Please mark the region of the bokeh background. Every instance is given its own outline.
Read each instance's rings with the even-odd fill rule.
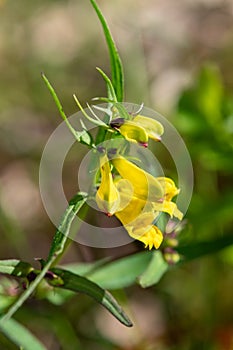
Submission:
[[[98,0],[107,19],[121,55],[125,69],[126,101],[145,105],[163,114],[175,125],[185,141],[193,161],[195,185],[192,201],[187,216],[187,224],[181,239],[192,242],[232,235],[233,209],[232,176],[233,172],[233,5],[232,0],[155,0],[118,0],[114,1]],[[55,87],[69,116],[77,111],[71,94],[76,93],[84,104],[96,96],[106,96],[105,85],[95,68],[97,66],[110,73],[108,53],[101,27],[88,0],[62,0],[20,1],[0,0],[0,240],[0,259],[19,258],[35,265],[34,258],[46,258],[55,229],[43,208],[39,193],[38,174],[41,154],[49,136],[61,121],[53,101],[39,74],[45,72]],[[45,300],[31,300],[15,316],[33,331],[49,350],[65,349],[116,350],[233,350],[233,327],[232,276],[233,248],[229,248],[173,268],[166,274],[157,286],[144,290],[137,286],[132,286],[124,291],[114,291],[116,296],[131,314],[135,325],[134,329],[126,329],[87,297],[79,295],[61,305],[54,305]],[[134,243],[117,249],[95,249],[73,243],[65,258],[66,262],[91,261],[108,256],[115,258],[144,248]],[[78,145],[68,157],[63,173],[64,185],[68,199],[77,191],[77,165],[80,160]],[[1,275],[0,302],[1,311],[7,306],[6,291],[17,283]],[[14,345],[0,335],[1,349],[16,349]],[[164,159],[166,170],[172,174],[173,169],[168,160]]]

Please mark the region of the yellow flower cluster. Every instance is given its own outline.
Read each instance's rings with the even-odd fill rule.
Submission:
[[[160,247],[164,236],[160,230],[154,223],[160,212],[168,213],[172,217],[174,216],[180,220],[182,220],[183,215],[172,200],[179,192],[174,183],[170,178],[164,177],[155,177],[140,168],[122,156],[118,155],[109,160],[107,154],[103,154],[100,158],[100,164],[101,182],[96,194],[96,201],[99,208],[109,216],[115,215],[121,222],[131,237],[141,241],[150,249]],[[139,115],[137,115],[128,120],[121,118],[114,119],[109,125],[116,130],[127,140],[131,142],[136,142],[147,147],[149,138],[159,141],[164,131],[163,126],[157,121],[153,119]],[[113,178],[111,167],[114,167],[118,175]]]

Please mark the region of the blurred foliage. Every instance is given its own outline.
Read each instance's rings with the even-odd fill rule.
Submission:
[[[114,3],[99,1],[108,14],[118,19],[109,24],[120,28],[114,32],[122,49],[126,76],[126,96],[138,103],[152,99],[155,108],[162,108],[171,101],[168,114],[185,141],[193,162],[195,177],[195,187],[187,218],[186,228],[179,234],[180,248],[194,244],[190,256],[201,242],[212,242],[224,246],[224,242],[231,242],[233,218],[233,188],[232,184],[233,162],[233,130],[232,19],[232,1],[198,1],[191,6],[188,1],[183,0],[176,4],[171,1],[145,2],[141,8],[138,1],[118,1]],[[43,210],[39,197],[38,182],[38,170],[40,157],[47,139],[56,126],[60,123],[53,103],[40,78],[40,71],[48,72],[59,92],[68,113],[74,113],[76,109],[70,96],[77,91],[83,102],[97,95],[105,95],[105,87],[94,67],[99,66],[108,71],[107,51],[98,28],[98,23],[87,1],[78,2],[72,1],[11,2],[2,0],[0,4],[0,70],[1,74],[0,93],[0,112],[1,192],[0,196],[1,216],[1,238],[0,255],[1,259],[17,256],[34,264],[33,257],[47,256],[54,230]],[[93,275],[93,280],[113,290],[113,294],[128,310],[135,325],[133,329],[123,329],[88,297],[67,291],[55,293],[53,288],[45,283],[40,285],[35,297],[16,313],[16,320],[8,327],[17,328],[17,321],[32,331],[45,345],[47,349],[130,350],[231,350],[233,346],[233,327],[232,278],[233,248],[229,247],[217,253],[217,249],[212,249],[213,254],[176,266],[171,266],[158,285],[146,290],[142,290],[134,283],[150,261],[148,253],[141,252],[142,246],[134,243],[118,249],[100,250],[73,244],[64,261],[76,263],[70,270],[77,269],[80,275]],[[1,275],[0,304],[1,313],[7,309],[21,291],[24,286],[8,277]],[[68,156],[64,171],[64,186],[69,199],[76,191],[76,166],[79,155],[76,147]],[[177,72],[185,71],[189,78],[183,85],[181,75],[172,93],[172,68]],[[0,345],[2,349],[17,349],[14,345],[1,334]],[[97,260],[106,256],[117,257],[128,256],[105,265]],[[166,157],[165,162],[168,172],[173,172],[172,165]],[[125,293],[118,289],[123,286],[128,286]],[[143,49],[138,42],[142,33]],[[149,78],[145,77],[145,63],[148,70]],[[139,36],[136,26],[142,31]],[[129,20],[129,9],[133,15]],[[165,93],[165,104],[161,102]]]
[[[233,156],[233,131],[231,127],[233,115],[233,97],[226,92],[221,77],[219,70],[214,65],[207,65],[201,69],[193,86],[182,93],[177,108],[177,116],[175,123],[178,128],[184,137],[193,161],[195,173],[195,191],[189,211],[189,215],[193,225],[193,229],[198,238],[204,237],[218,237],[231,232],[233,220],[232,222],[233,203],[232,181],[233,166],[232,162]]]

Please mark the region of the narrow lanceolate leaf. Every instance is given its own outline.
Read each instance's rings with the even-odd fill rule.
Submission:
[[[106,21],[101,11],[95,1],[96,0],[90,0],[97,14],[102,26],[109,51],[111,67],[112,77],[112,82],[118,102],[122,102],[123,100],[124,92],[124,88],[123,69],[120,57],[115,44],[108,26]]]
[[[195,259],[212,253],[216,253],[221,250],[231,245],[233,245],[233,235],[231,234],[226,235],[226,236],[218,238],[214,240],[204,241],[194,243],[186,245],[178,246],[176,249],[181,256],[181,262]]]
[[[84,193],[78,193],[77,195],[73,197],[69,203],[69,205],[64,214],[58,229],[55,234],[51,247],[47,261],[49,261],[54,254],[59,254],[61,253],[63,249],[69,233],[71,225],[78,212],[81,208],[85,202],[88,196]]]
[[[76,263],[71,263],[63,265],[62,266],[64,269],[74,273],[82,276],[86,276],[91,273],[92,273],[96,270],[104,265],[110,261],[110,257],[105,257],[105,258],[95,261],[96,262],[84,263],[80,262]]]
[[[7,260],[0,260],[0,273],[8,274],[19,277],[26,277],[31,270],[33,269],[31,265],[29,263],[25,262],[15,259],[11,259]]]
[[[144,272],[140,277],[139,280],[139,284],[144,288],[149,287],[159,282],[159,281],[164,274],[167,270],[168,269],[168,265],[165,261],[161,252],[159,251],[153,251],[152,256],[152,258],[147,268]]]
[[[22,325],[13,319],[9,319],[8,321],[0,322],[0,331],[9,339],[16,345],[21,349],[26,350],[46,350],[45,346],[31,333]]]
[[[88,278],[89,278],[96,283],[98,283],[101,287],[109,289],[118,289],[127,287],[134,284],[136,281],[138,276],[142,274],[147,267],[152,257],[151,252],[145,251],[129,256],[125,257],[107,264],[107,265],[99,268],[92,273],[88,274]]]
[[[117,99],[114,88],[111,81],[108,77],[101,69],[97,67],[96,69],[97,69],[100,74],[101,74],[107,85],[108,97],[108,99],[112,101],[117,102]]]
[[[56,94],[55,90],[48,79],[45,75],[46,74],[42,73],[42,77],[53,98],[56,105],[58,109],[61,116],[65,122],[67,126],[71,132],[74,136],[77,141],[90,147],[94,147],[93,142],[91,135],[85,129],[82,131],[76,131],[70,123],[69,120],[66,115],[57,94]]]
[[[132,325],[132,323],[128,317],[121,308],[111,294],[107,291],[99,287],[98,285],[84,277],[82,277],[71,272],[61,269],[57,268],[53,268],[52,271],[54,273],[62,279],[63,284],[57,287],[73,291],[83,293],[88,295],[104,306],[114,316],[122,323],[130,328]],[[48,280],[48,283],[52,284],[52,280]]]
[[[12,317],[14,313],[18,310],[34,291],[50,269],[52,265],[64,250],[68,237],[70,230],[71,225],[77,213],[85,202],[87,198],[87,193],[79,193],[71,200],[57,231],[54,237],[47,261],[42,263],[42,271],[38,274],[36,278],[29,286],[20,296],[17,300],[10,308],[4,316],[2,317],[1,322],[5,322]]]

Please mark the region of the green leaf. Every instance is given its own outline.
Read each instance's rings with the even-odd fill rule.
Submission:
[[[61,268],[84,277],[109,261],[109,257],[105,258],[104,258],[92,263],[72,263],[64,265],[61,266]],[[46,298],[52,303],[56,305],[61,305],[68,300],[74,295],[74,292],[59,288],[61,289],[56,289],[55,293],[54,290],[49,290],[46,294]]]
[[[159,282],[159,281],[167,270],[168,269],[168,265],[164,259],[162,253],[159,251],[153,251],[152,256],[152,258],[147,268],[144,272],[139,278],[139,284],[144,288],[149,287]]]
[[[90,274],[88,274],[88,278],[93,281],[99,284],[101,287],[109,289],[117,289],[127,287],[134,284],[136,281],[138,276],[142,274],[147,267],[151,259],[152,255],[150,251],[145,251],[133,255],[122,258],[116,261],[112,262]]]
[[[33,282],[29,286],[20,296],[17,301],[13,304],[4,316],[2,317],[1,322],[7,321],[23,304],[29,297],[38,286],[52,266],[64,251],[64,250],[70,230],[71,225],[77,213],[85,202],[87,198],[87,194],[80,192],[72,198],[70,202],[68,207],[65,212],[58,229],[54,237],[49,254],[47,261],[43,264],[42,269]]]
[[[130,320],[116,301],[109,292],[99,287],[98,285],[84,277],[82,277],[71,272],[63,270],[64,269],[55,268],[51,271],[63,279],[63,285],[57,287],[60,288],[67,289],[72,291],[77,292],[83,293],[88,295],[94,299],[103,306],[117,318],[120,322],[129,327],[132,326],[132,322]],[[52,280],[48,280],[48,283],[52,284]]]
[[[95,117],[95,119],[88,114],[82,106],[79,100],[75,94],[73,94],[73,97],[75,102],[80,109],[80,110],[85,118],[86,118],[94,124],[98,126],[100,126],[108,128],[108,124],[107,126],[97,115],[94,115]],[[93,114],[93,111],[89,105],[87,103],[88,108],[91,112]]]
[[[86,276],[91,273],[92,273],[96,270],[104,265],[108,262],[110,258],[108,257],[101,259],[94,262],[88,263],[84,263],[80,262],[76,263],[71,263],[63,265],[60,267],[62,268],[69,271],[82,276]]]
[[[65,122],[67,126],[71,132],[74,136],[77,141],[90,147],[93,147],[93,141],[91,136],[86,130],[80,131],[76,131],[69,122],[69,120],[66,115],[63,108],[61,103],[53,87],[46,76],[42,72],[42,77],[53,98],[61,116]]]
[[[58,306],[63,304],[67,301],[71,299],[75,294],[75,292],[72,292],[72,291],[59,288],[55,288],[57,289],[52,289],[47,291],[45,297],[50,303]]]
[[[114,103],[112,109],[112,117],[113,119],[118,118],[122,118],[126,120],[130,119],[129,113],[127,111],[124,105],[120,103]]]
[[[8,274],[19,277],[26,277],[31,270],[33,270],[32,266],[29,263],[25,262],[15,259],[11,259],[7,260],[0,260],[0,273]]]
[[[105,81],[107,85],[108,89],[108,98],[107,100],[110,100],[114,102],[117,102],[117,99],[114,88],[111,81],[105,73],[101,69],[97,67],[96,69],[97,69],[100,74],[101,74]],[[110,101],[106,101],[108,102]]]
[[[176,249],[178,253],[182,256],[183,256],[183,261],[191,260],[213,253],[215,253],[233,244],[233,235],[229,235],[210,241],[195,242],[192,244],[180,246],[179,245]]]
[[[112,78],[112,82],[118,102],[122,102],[123,101],[124,91],[124,86],[123,69],[120,57],[115,44],[108,26],[106,21],[101,11],[95,1],[96,0],[90,0],[97,14],[102,26],[109,51],[111,67]]]
[[[93,144],[93,140],[91,135],[87,130],[83,130],[81,131],[76,131],[77,140],[81,143],[89,146],[92,147],[94,143]]]
[[[86,193],[81,193],[82,192],[79,193],[73,197],[69,203],[69,205],[64,214],[58,229],[55,234],[51,247],[47,261],[49,261],[51,257],[55,254],[59,254],[63,250],[65,242],[70,231],[70,228],[72,223],[78,212],[86,201],[87,197]]]
[[[94,144],[92,136],[88,131],[85,125],[81,119],[80,118],[80,123],[83,129],[82,131],[76,131],[77,137],[78,137],[80,141],[79,142],[83,144],[85,144],[91,147],[94,147]]]
[[[15,344],[19,347],[25,350],[46,350],[46,349],[42,343],[31,333],[22,325],[13,319],[9,319],[11,320],[0,322],[0,329],[3,334]]]

